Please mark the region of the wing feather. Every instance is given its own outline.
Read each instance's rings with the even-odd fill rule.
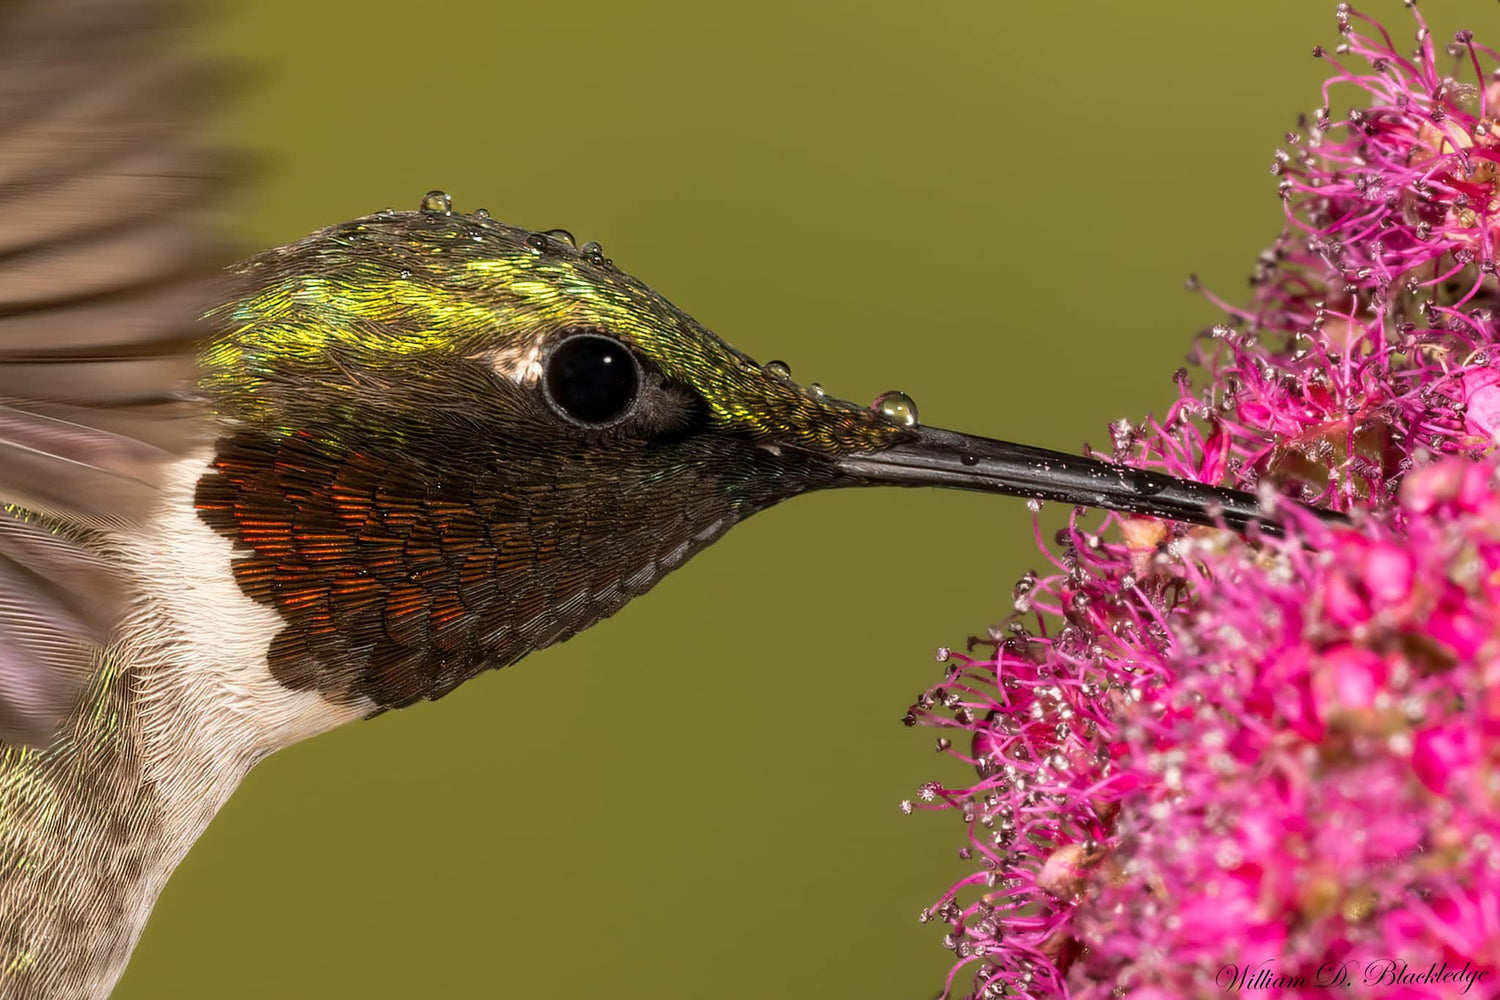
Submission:
[[[219,215],[233,175],[228,157],[205,138],[208,119],[222,93],[221,73],[181,44],[176,6],[164,0],[0,0],[0,218],[0,408],[0,614],[0,742],[45,742],[71,707],[131,593],[97,548],[99,529],[132,530],[155,506],[166,465],[204,442],[207,420],[193,393],[201,314],[213,304],[220,266],[228,259]]]

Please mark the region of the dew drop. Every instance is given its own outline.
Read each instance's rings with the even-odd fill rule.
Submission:
[[[422,213],[432,215],[451,215],[452,207],[451,197],[444,191],[434,189],[426,193],[422,198],[419,204],[419,209]]]
[[[487,220],[491,218],[491,216],[488,210],[482,207],[477,209],[472,213],[472,217],[483,220]]]
[[[767,374],[782,380],[790,380],[792,376],[791,369],[787,363],[779,359],[768,361],[762,366],[762,370]]]
[[[902,392],[893,390],[880,394],[874,401],[871,407],[886,417],[906,427],[915,427],[918,423],[918,412],[914,399]]]
[[[816,396],[821,397],[826,395],[826,392],[822,386],[818,383],[814,382],[809,384],[807,388]]]
[[[606,260],[602,246],[598,242],[590,241],[583,244],[581,248],[581,252],[588,262],[596,266],[605,266]]]
[[[534,233],[528,236],[525,241],[525,246],[534,254],[539,256],[547,250],[548,246],[548,241],[546,236]]]
[[[576,248],[577,245],[574,237],[568,230],[559,228],[544,231],[543,235],[550,237],[564,243],[571,248]]]

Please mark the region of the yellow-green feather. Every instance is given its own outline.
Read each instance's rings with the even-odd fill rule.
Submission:
[[[889,444],[901,428],[866,409],[823,397],[774,374],[723,341],[639,281],[563,242],[484,218],[421,212],[383,214],[332,228],[248,262],[240,272],[250,291],[214,316],[222,331],[203,351],[204,389],[230,414],[253,420],[270,418],[267,400],[256,391],[267,379],[327,377],[331,352],[338,351],[367,365],[396,366],[427,358],[468,357],[571,327],[596,327],[634,346],[668,377],[693,388],[707,405],[710,427],[823,451],[869,450]]]

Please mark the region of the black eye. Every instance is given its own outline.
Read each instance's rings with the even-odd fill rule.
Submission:
[[[620,343],[607,337],[590,334],[577,334],[563,341],[552,350],[547,360],[543,382],[546,395],[552,406],[566,416],[584,424],[599,425],[610,423],[626,413],[636,400],[640,377],[636,361],[630,351]]]

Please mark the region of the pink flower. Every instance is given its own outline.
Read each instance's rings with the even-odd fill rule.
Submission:
[[[1332,527],[1285,503],[1286,538],[1248,537],[1116,515],[1092,531],[1071,525],[1013,592],[1014,614],[963,655],[943,653],[947,674],[912,707],[907,722],[936,727],[966,776],[924,785],[918,806],[963,816],[963,855],[977,867],[923,914],[943,922],[956,961],[946,995],[1105,998],[1210,995],[1225,968],[1274,970],[1269,996],[1327,996],[1316,976],[1341,968],[1360,978],[1378,959],[1490,968],[1489,991],[1500,973],[1500,493],[1494,449],[1500,410],[1500,295],[1494,246],[1500,227],[1500,89],[1482,67],[1495,56],[1460,32],[1441,58],[1419,17],[1417,55],[1408,57],[1383,28],[1342,5],[1325,105],[1357,104],[1344,120],[1321,109],[1273,163],[1289,229],[1263,258],[1251,302],[1201,340],[1194,359],[1208,376],[1200,389],[1179,372],[1179,398],[1163,419],[1115,428],[1118,457],[1140,466],[1358,512],[1351,527]],[[1452,987],[1394,977],[1381,996],[1452,996]]]

